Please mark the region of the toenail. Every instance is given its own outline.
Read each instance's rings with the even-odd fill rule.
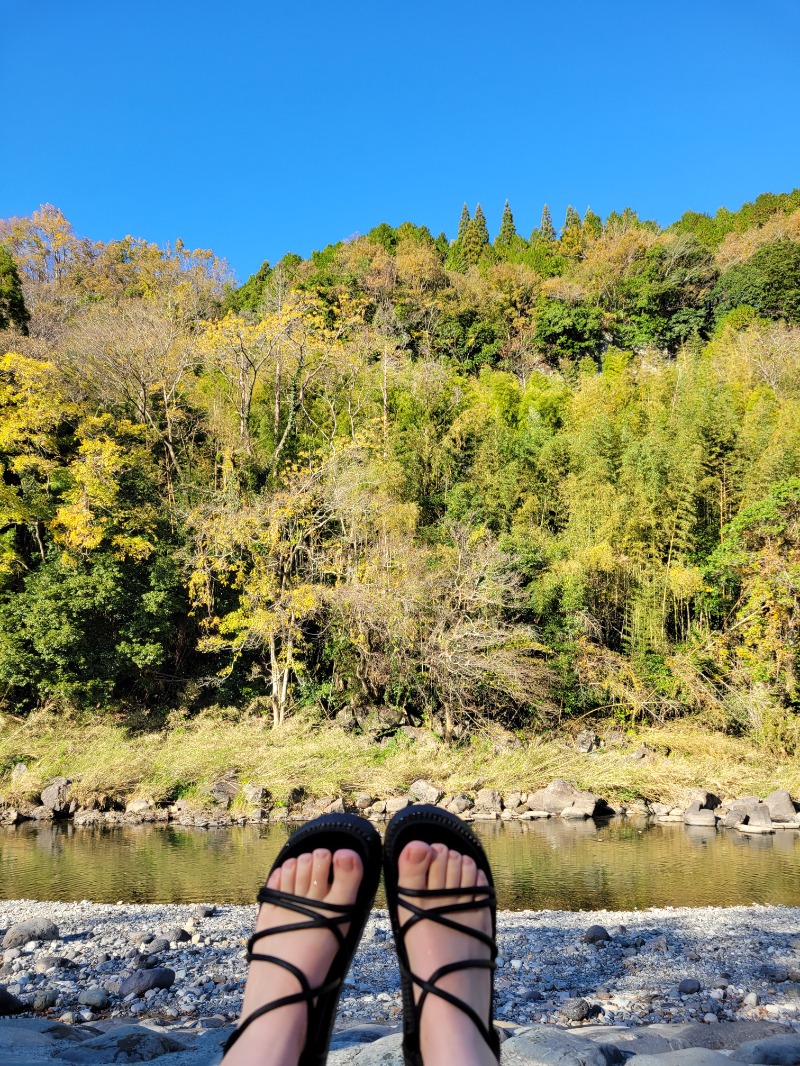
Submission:
[[[350,872],[354,867],[354,861],[352,856],[343,854],[336,856],[336,863],[343,872]]]

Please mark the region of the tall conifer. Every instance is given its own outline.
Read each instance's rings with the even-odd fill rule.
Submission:
[[[456,241],[460,244],[462,243],[465,237],[471,220],[471,217],[466,203],[463,204]]]
[[[556,231],[553,223],[549,207],[546,203],[543,208],[539,230],[539,238],[547,243],[556,241]]]
[[[560,246],[562,254],[574,257],[580,256],[582,244],[581,220],[578,212],[571,205],[567,208],[564,225],[560,235]]]
[[[478,263],[489,244],[489,236],[485,216],[479,202],[476,207],[475,214],[469,223],[461,246],[462,257],[467,265],[474,265]]]
[[[516,231],[513,217],[508,200],[506,200],[502,216],[500,230],[495,244],[509,247],[513,241]]]

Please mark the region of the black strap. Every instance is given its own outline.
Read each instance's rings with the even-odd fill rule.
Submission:
[[[264,886],[259,892],[257,898],[259,903],[269,903],[302,915],[309,920],[277,926],[254,933],[249,939],[247,945],[247,962],[265,962],[282,967],[296,978],[300,986],[300,991],[277,999],[254,1010],[233,1032],[224,1045],[225,1054],[252,1022],[270,1012],[284,1006],[305,1002],[307,1009],[307,1025],[310,1029],[312,1003],[317,997],[336,991],[344,977],[337,977],[316,988],[311,987],[303,971],[287,960],[276,956],[256,952],[252,949],[259,941],[282,932],[293,932],[324,927],[332,932],[340,949],[346,940],[340,925],[351,922],[356,910],[355,904],[334,904],[311,900]],[[327,915],[319,911],[329,911],[333,913]]]
[[[471,1006],[438,985],[438,981],[449,974],[472,968],[486,969],[493,972],[496,968],[497,947],[493,936],[464,925],[448,916],[495,906],[495,892],[492,886],[476,886],[472,888],[410,889],[397,886],[398,905],[412,914],[400,929],[402,943],[398,945],[399,962],[407,978],[423,991],[415,1007],[419,1018],[428,995],[435,995],[462,1011],[471,1020],[494,1054],[496,1038],[492,1030]],[[405,938],[409,929],[424,919],[473,937],[490,948],[490,958],[459,960],[440,967],[426,981],[411,971],[405,944]],[[475,898],[466,901],[435,906],[426,909],[413,902],[413,898],[451,898],[456,895],[469,895]]]

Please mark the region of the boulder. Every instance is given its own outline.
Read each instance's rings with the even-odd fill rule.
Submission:
[[[411,785],[408,791],[409,797],[417,803],[426,804],[436,804],[442,797],[443,791],[435,786],[430,781],[423,779],[417,779]]]
[[[2,944],[3,948],[12,948],[21,946],[31,941],[45,941],[58,939],[59,933],[58,927],[48,919],[40,917],[35,917],[13,925],[9,928],[4,937]]]
[[[262,786],[252,783],[248,783],[242,787],[242,796],[246,803],[251,807],[267,810],[271,807],[271,795],[268,789]]]
[[[602,1045],[551,1026],[536,1025],[526,1029],[503,1044],[502,1058],[503,1066],[580,1066],[611,1066],[625,1061],[625,1056],[611,1045]]]
[[[600,738],[595,731],[587,729],[578,733],[575,739],[575,746],[577,751],[583,753],[589,753],[597,749],[601,746]]]
[[[689,995],[698,993],[701,990],[701,986],[699,981],[693,978],[686,978],[681,980],[678,987],[678,991],[680,995]]]
[[[771,1036],[743,1043],[735,1049],[729,1062],[735,1062],[765,1064],[772,1066],[798,1066],[800,1062],[800,1034],[791,1034]]]
[[[699,800],[695,800],[684,813],[683,820],[686,825],[693,826],[709,826],[714,827],[716,824],[716,817],[713,811],[702,807]]]
[[[579,790],[573,785],[562,779],[556,778],[544,788],[528,794],[527,801],[527,807],[531,810],[546,811],[552,814],[560,814],[567,808],[574,808],[586,817],[591,817],[595,812],[597,806],[598,798],[590,793]]]
[[[471,809],[474,805],[472,799],[464,794],[458,794],[452,800],[447,809],[456,814],[462,814]]]
[[[604,926],[596,924],[589,927],[583,935],[582,939],[585,943],[592,944],[611,941],[612,937]]]
[[[740,825],[746,820],[747,816],[746,811],[739,809],[734,810],[730,810],[726,813],[721,822],[721,826],[724,828],[734,828]]]
[[[498,812],[502,810],[502,797],[497,789],[486,788],[478,790],[475,796],[475,808],[481,810]]]
[[[136,798],[127,802],[125,808],[125,812],[129,814],[140,814],[151,811],[154,805],[152,801],[144,798]]]
[[[217,806],[223,809],[228,809],[239,790],[238,783],[233,774],[228,774],[211,784],[208,789],[208,793],[213,803]]]
[[[583,1021],[590,1017],[593,1012],[592,1007],[587,1000],[580,998],[573,998],[565,1001],[559,1009],[559,1013],[567,1022],[578,1022]]]
[[[750,808],[747,813],[747,825],[753,827],[760,827],[769,828],[773,825],[769,807],[764,803],[759,803]]]
[[[164,1032],[159,1032],[143,1026],[131,1025],[124,1025],[59,1051],[60,1058],[65,1062],[81,1064],[139,1062],[149,1061],[172,1053],[186,1050],[187,1045]]]
[[[153,967],[153,968],[137,970],[121,981],[119,995],[123,998],[132,994],[139,997],[151,989],[170,988],[175,980],[175,973],[172,969],[164,967]]]
[[[781,823],[794,823],[797,812],[790,793],[784,789],[774,790],[765,800],[763,805],[767,807],[772,822]]]
[[[699,808],[702,809],[714,810],[720,806],[721,800],[717,795],[704,789],[696,789],[690,793],[690,800],[692,804],[699,803]]]
[[[42,790],[41,797],[41,804],[54,812],[54,814],[60,814],[69,806],[67,796],[70,780],[64,777],[57,777],[49,785]]]
[[[4,987],[0,985],[0,1015],[5,1016],[18,1014],[26,1010],[25,1006],[17,997],[12,994]]]
[[[404,809],[410,805],[410,800],[406,797],[391,797],[386,802],[385,809],[386,813],[390,815],[398,812]]]
[[[108,1006],[109,1002],[108,994],[101,988],[96,987],[92,987],[82,991],[79,995],[78,1000],[80,1004],[87,1006],[95,1010],[103,1010]]]
[[[370,793],[360,792],[355,797],[354,805],[357,810],[364,810],[369,807],[371,807],[374,801],[374,797]]]
[[[712,1050],[700,1048],[691,1048],[652,1055],[648,1054],[636,1055],[634,1060],[637,1066],[731,1066],[731,1059],[722,1053]]]

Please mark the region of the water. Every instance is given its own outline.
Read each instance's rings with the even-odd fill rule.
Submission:
[[[662,825],[616,819],[604,822],[569,823],[555,819],[531,823],[477,823],[473,825],[489,853],[502,909],[634,909],[655,906],[735,905],[756,903],[800,905],[800,832],[784,831],[761,837],[668,824]],[[43,828],[25,825],[0,831],[0,897],[109,902],[252,902],[259,884],[291,830],[285,826],[247,827],[211,831],[147,826],[106,829],[74,829],[69,823]]]

